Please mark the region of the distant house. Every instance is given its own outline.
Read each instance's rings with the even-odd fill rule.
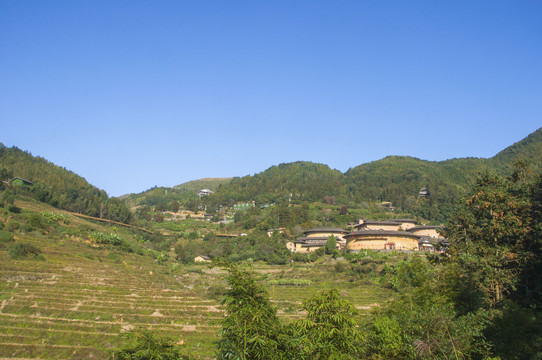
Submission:
[[[202,255],[200,255],[194,258],[194,262],[211,262],[211,259],[209,257]]]
[[[427,250],[432,251],[436,248],[442,248],[447,246],[447,240],[441,237],[438,231],[444,228],[441,226],[418,226],[415,220],[411,219],[393,219],[391,220],[359,220],[358,224],[354,225],[355,231],[344,236],[346,240],[348,249],[354,251],[358,251],[362,249],[383,250]]]
[[[201,197],[213,194],[214,192],[208,189],[203,189],[199,191],[198,195]]]
[[[34,184],[30,181],[19,177],[16,177],[10,180],[10,184],[14,185],[23,186],[30,186]]]
[[[401,223],[393,220],[365,220],[361,219],[357,225],[354,225],[354,229],[358,231],[379,230],[386,231],[399,231],[401,227]]]
[[[403,231],[377,230],[363,230],[354,232],[345,236],[348,244],[347,248],[354,251],[363,249],[382,250],[418,250],[421,236],[409,232]]]
[[[278,228],[276,229],[269,229],[267,230],[267,234],[269,237],[273,237],[272,236],[275,231],[281,234],[284,233],[285,228]]]
[[[292,242],[288,242],[286,245],[291,252],[296,252],[305,253],[315,251],[320,248],[325,247],[327,240],[330,236],[334,236],[337,240],[337,247],[341,248],[345,246],[346,242],[343,237],[346,233],[343,229],[335,228],[313,228],[305,231],[303,236]]]
[[[242,203],[234,204],[233,207],[234,210],[245,210],[250,208],[255,207],[255,203],[253,200],[252,202],[246,203]]]
[[[428,197],[430,196],[430,192],[429,192],[428,188],[424,187],[420,189],[419,193],[419,197]]]
[[[439,230],[443,230],[445,228],[442,226],[416,226],[406,230],[413,233],[414,234],[422,236],[426,236],[432,238],[438,238],[440,237]]]
[[[357,224],[352,227],[358,231],[369,230],[395,231],[406,230],[412,228],[416,226],[416,221],[412,219],[403,219],[381,220],[368,220],[360,219]]]

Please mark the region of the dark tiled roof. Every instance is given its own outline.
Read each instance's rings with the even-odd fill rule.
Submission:
[[[353,227],[360,227],[366,225],[401,225],[401,222],[399,222],[395,220],[364,220],[364,222],[362,224],[358,224]]]
[[[30,181],[19,177],[15,177],[10,181],[13,182],[15,180],[20,180],[25,184],[29,185],[33,185],[34,184]]]
[[[326,240],[330,237],[326,236],[322,236],[324,237],[301,237],[297,238],[294,242],[304,242],[313,241],[311,242],[318,241],[328,241]]]
[[[336,228],[314,228],[305,231],[304,234],[309,233],[319,232],[328,233],[344,233],[345,231],[344,229]]]
[[[359,231],[355,232],[345,235],[345,238],[351,238],[357,236],[363,235],[368,237],[375,236],[400,236],[409,237],[420,238],[420,236],[406,231],[396,231],[374,230],[367,230],[365,231]]]

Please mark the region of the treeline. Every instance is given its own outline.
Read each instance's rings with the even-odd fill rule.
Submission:
[[[222,258],[234,262],[247,261],[251,262],[262,261],[269,264],[275,264],[282,265],[287,263],[291,257],[290,251],[286,247],[286,238],[279,234],[274,234],[271,238],[264,232],[253,232],[245,236],[239,236],[235,238],[226,238],[217,236],[216,232],[211,232],[205,235],[202,240],[199,240],[199,235],[194,232],[189,233],[175,245],[175,252],[178,261],[186,264],[193,263],[196,256],[203,255],[213,258]]]
[[[109,198],[105,192],[89,184],[85,179],[66,169],[53,164],[40,157],[35,157],[30,154],[15,147],[9,148],[0,143],[0,180],[6,181],[14,177],[18,177],[28,180],[34,183],[29,187],[9,187],[4,191],[12,191],[25,192],[40,201],[44,202],[61,209],[96,217],[104,218],[129,224],[132,218],[132,214],[126,206],[123,201],[113,198]]]

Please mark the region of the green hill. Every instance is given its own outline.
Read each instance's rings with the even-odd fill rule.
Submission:
[[[370,202],[392,202],[399,210],[415,214],[426,219],[442,221],[446,219],[458,198],[465,192],[475,175],[482,170],[490,170],[509,175],[517,161],[526,160],[534,171],[539,171],[542,167],[542,127],[523,140],[505,149],[491,159],[473,158],[460,158],[437,162],[402,156],[391,156],[352,168],[344,174],[325,165],[306,162],[298,162],[274,166],[257,175],[235,178],[229,183],[221,185],[214,195],[221,203],[226,204],[253,200],[260,204],[268,202],[279,202],[288,200],[294,202],[331,201],[345,205],[352,205]],[[421,198],[418,191],[426,186],[431,196]]]
[[[221,205],[231,206],[236,203],[254,201],[258,205],[287,202],[293,203],[322,202],[356,207],[368,203],[391,202],[400,211],[414,214],[428,220],[443,221],[447,218],[455,202],[468,189],[469,185],[477,173],[483,170],[495,171],[502,174],[508,174],[512,171],[516,162],[525,160],[533,171],[540,171],[542,167],[542,128],[488,159],[478,158],[459,158],[442,161],[428,161],[406,156],[390,156],[380,160],[357,166],[343,173],[324,164],[301,161],[276,165],[260,173],[243,177],[202,179],[185,183],[172,188],[156,187],[139,194],[131,194],[123,198],[130,207],[142,205],[155,206],[163,210],[170,210],[182,206],[196,210],[202,203],[209,208],[217,208]],[[205,187],[214,191],[214,195],[200,200],[196,193]],[[430,197],[419,197],[419,191],[424,187],[429,190]]]
[[[524,161],[528,163],[533,170],[542,170],[542,127],[522,140],[508,147],[487,161],[491,164],[491,166],[503,172],[512,172],[513,164],[518,161]]]
[[[342,173],[337,170],[332,170],[326,165],[300,161],[291,163],[286,163],[273,166],[261,173],[251,176],[235,178],[230,182],[222,185],[216,190],[216,196],[220,198],[222,203],[229,204],[237,202],[255,201],[260,204],[280,202],[289,200],[302,201],[318,201],[325,195],[332,196],[341,192],[341,183]]]
[[[141,193],[125,195],[120,197],[129,207],[133,207],[142,205],[153,206],[159,205],[159,208],[173,210],[181,204],[185,206],[189,203],[198,199],[198,192],[203,189],[208,189],[215,191],[220,185],[231,181],[231,178],[205,178],[203,179],[190,181],[173,187],[155,187]]]
[[[111,198],[103,191],[88,183],[83,177],[56,165],[40,157],[36,157],[15,147],[9,148],[0,143],[0,181],[7,181],[12,178],[19,177],[31,181],[32,185],[28,187],[17,187],[11,186],[11,191],[20,192],[30,194],[36,199],[61,209],[88,215],[128,223],[131,219],[131,214],[123,202],[117,199]]]

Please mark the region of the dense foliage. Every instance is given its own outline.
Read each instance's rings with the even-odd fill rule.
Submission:
[[[333,290],[320,293],[304,301],[304,308],[307,312],[307,318],[286,325],[277,317],[276,309],[271,303],[266,290],[256,279],[255,274],[250,270],[227,264],[229,289],[224,296],[223,302],[226,306],[227,315],[222,322],[221,340],[218,345],[217,359],[297,359],[301,360],[318,359],[359,359],[363,352],[363,337],[358,328],[359,315],[350,302],[342,300],[338,292]]]
[[[114,351],[112,354],[112,360],[152,360],[156,359],[165,360],[188,360],[193,358],[183,353],[180,346],[176,344],[173,340],[165,336],[159,336],[149,330],[139,329],[123,333],[124,344],[122,348]]]

